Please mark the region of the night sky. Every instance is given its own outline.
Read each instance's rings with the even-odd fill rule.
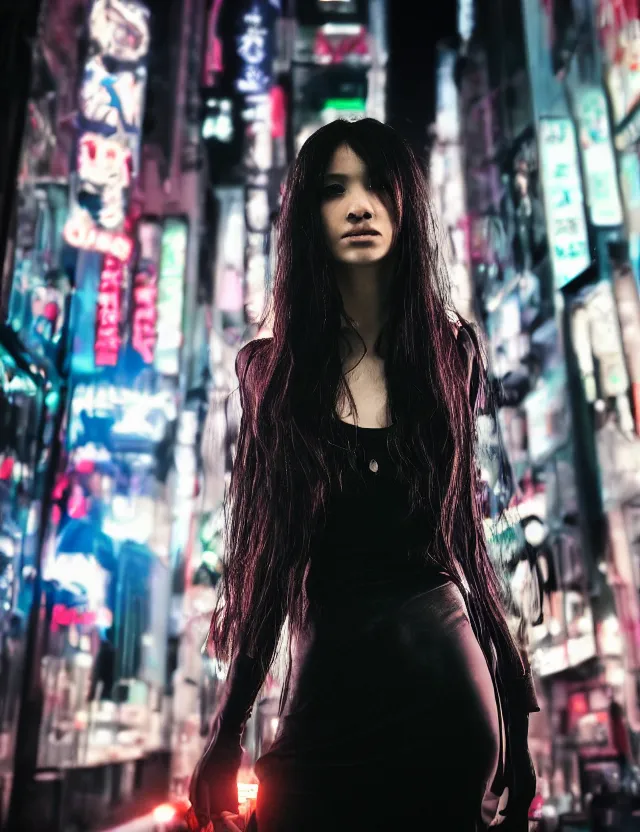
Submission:
[[[389,57],[387,91],[388,122],[401,132],[419,154],[423,155],[426,142],[426,127],[433,121],[435,106],[435,45],[440,40],[456,35],[457,0],[432,0],[427,4],[428,12],[422,7],[419,17],[416,8],[420,5],[401,0],[388,0],[389,32]]]

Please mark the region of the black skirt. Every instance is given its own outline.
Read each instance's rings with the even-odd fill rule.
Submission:
[[[493,807],[490,790],[499,766],[501,743],[499,703],[488,665],[472,630],[461,593],[453,583],[439,576],[428,586],[377,595],[369,591],[366,597],[312,611],[308,633],[296,646],[291,693],[272,748],[258,760],[255,769],[260,782],[257,810],[258,832],[297,832],[319,830],[420,829],[471,832],[487,827]]]

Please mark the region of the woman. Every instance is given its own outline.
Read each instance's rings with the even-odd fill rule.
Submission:
[[[506,626],[499,583],[484,542],[474,457],[474,413],[483,398],[478,346],[474,332],[450,313],[446,275],[441,272],[423,173],[407,145],[389,126],[367,119],[353,123],[338,121],[321,128],[305,143],[292,169],[283,200],[273,292],[272,339],[255,340],[240,351],[236,365],[243,413],[231,483],[222,603],[212,620],[211,639],[217,655],[231,664],[225,697],[216,713],[210,743],[191,780],[192,824],[233,830],[228,812],[237,812],[237,778],[243,727],[273,659],[285,619],[292,637],[280,724],[274,744],[255,766],[260,785],[256,815],[258,832],[310,832],[314,830],[443,829],[470,832],[504,819],[503,829],[527,829],[527,808],[536,788],[527,747],[528,712],[537,709],[528,671]]]

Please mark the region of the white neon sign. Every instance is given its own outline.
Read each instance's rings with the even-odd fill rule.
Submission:
[[[475,24],[474,5],[474,0],[458,0],[458,31],[463,41],[467,42],[472,36]]]
[[[540,157],[549,246],[553,267],[556,287],[561,288],[587,269],[591,261],[584,208],[584,200],[578,158],[577,142],[572,121],[566,118],[542,118],[539,127]]]

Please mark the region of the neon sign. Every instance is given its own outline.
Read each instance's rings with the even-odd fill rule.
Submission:
[[[577,143],[572,120],[563,118],[544,118],[540,120],[539,133],[543,188],[549,243],[556,287],[561,288],[583,272],[591,262],[585,217],[583,192],[579,164]]]
[[[245,256],[245,272],[244,303],[246,316],[249,323],[254,324],[258,323],[265,307],[268,272],[268,257],[267,253],[268,239],[265,235],[261,234],[250,233],[247,240],[248,244]]]
[[[129,260],[133,245],[127,236],[121,232],[126,216],[127,196],[131,182],[132,157],[130,151],[111,139],[107,139],[97,134],[87,133],[79,140],[77,160],[77,182],[74,196],[75,201],[64,229],[64,238],[70,245],[110,254],[121,260]]]
[[[206,115],[203,122],[202,131],[202,138],[206,140],[212,138],[222,142],[227,143],[231,141],[234,134],[232,108],[232,102],[228,99],[219,99],[211,98],[206,101]]]
[[[171,376],[179,375],[179,356],[182,343],[182,319],[184,303],[184,284],[186,264],[188,229],[186,221],[177,219],[170,219],[165,222],[162,236],[160,270],[157,304],[157,338],[154,362],[156,368],[160,373]]]
[[[287,109],[286,96],[282,86],[276,85],[270,90],[270,113],[271,131],[273,139],[285,139],[287,127]]]
[[[585,87],[579,89],[576,98],[576,110],[585,179],[588,206],[591,222],[596,226],[609,226],[623,224],[623,215],[615,158],[611,140],[608,109],[604,93],[599,87]]]
[[[160,252],[162,229],[156,222],[141,222],[138,229],[138,237],[140,248],[139,258],[133,285],[133,305],[131,345],[146,365],[153,365],[157,334],[158,267]]]
[[[101,273],[99,287],[96,319],[95,362],[97,366],[116,366],[121,343],[120,334],[121,302],[124,280],[124,267],[121,261],[108,254],[105,259]]]
[[[366,108],[366,100],[362,98],[348,98],[344,99],[338,98],[333,98],[325,101],[322,110],[339,110],[365,112]]]
[[[132,255],[134,243],[129,236],[123,233],[114,233],[99,229],[92,223],[90,216],[79,213],[68,221],[64,230],[64,239],[70,246],[103,254],[111,255],[123,262],[128,262]]]
[[[92,7],[89,21],[91,38],[97,43],[101,53],[117,61],[130,62],[141,62],[148,54],[150,39],[148,20],[150,11],[138,0],[95,0]]]
[[[58,631],[60,627],[81,626],[91,626],[95,624],[97,617],[96,612],[90,611],[80,611],[73,608],[69,608],[62,604],[55,604],[52,611],[51,626],[52,633]]]
[[[270,229],[270,208],[269,204],[268,191],[263,188],[251,188],[247,187],[245,195],[245,214],[247,229],[252,232],[268,233]]]
[[[80,92],[80,112],[85,126],[90,127],[106,137],[116,137],[131,150],[136,160],[138,156],[138,145],[142,124],[144,92],[146,84],[146,74],[142,72],[111,73],[107,71],[99,58],[94,58],[87,64]]]
[[[241,65],[239,76],[236,82],[236,90],[243,94],[254,95],[267,93],[272,81],[273,27],[270,19],[273,15],[273,9],[269,9],[268,4],[255,2],[249,11],[242,16],[242,28],[236,40],[237,52]]]
[[[113,616],[111,612],[108,608],[104,607],[99,611],[81,610],[69,607],[63,604],[55,604],[52,609],[51,628],[51,632],[56,632],[62,627],[72,627],[70,626],[91,628],[97,626],[108,627],[112,625]]]
[[[70,212],[63,234],[65,241],[73,247],[109,254],[124,262],[130,258],[133,244],[122,240],[130,192],[138,169],[140,141],[147,72],[144,64],[149,48],[149,11],[139,0],[94,0],[89,19],[90,56],[85,64],[78,102],[80,128],[77,145],[75,182],[71,192]]]
[[[141,272],[136,275],[133,294],[135,304],[133,322],[132,345],[141,357],[145,364],[153,364],[156,335],[157,312],[156,308],[157,294],[157,274],[152,275],[151,280],[147,280],[149,273]]]
[[[633,0],[598,0],[596,16],[602,50],[605,60],[605,79],[609,94],[614,124],[617,132],[630,117],[633,122],[633,113],[640,101],[640,16],[637,2]],[[627,137],[616,135],[616,145],[623,150],[625,139],[633,141],[633,135]]]
[[[222,4],[222,0],[213,0],[207,23],[207,34],[206,49],[203,64],[203,79],[202,83],[205,88],[214,86],[216,78],[224,69],[222,44],[218,34],[218,24],[220,12]]]
[[[109,230],[121,227],[124,223],[126,213],[125,196],[131,184],[131,154],[128,148],[124,148],[115,141],[96,134],[87,133],[80,140],[78,149],[77,174],[81,183],[81,190],[86,192],[90,199],[98,193],[101,197],[96,219],[99,225]]]
[[[370,58],[370,54],[366,27],[358,25],[354,27],[350,25],[328,24],[317,31],[313,47],[313,55],[316,62],[326,65],[340,64],[346,61],[352,61],[367,62]]]
[[[58,551],[54,559],[50,562],[45,570],[44,579],[59,584],[60,589],[82,597],[83,601],[82,606],[90,610],[99,612],[106,606],[108,586],[112,576],[98,561],[94,554],[59,552],[62,541],[58,540]],[[70,521],[79,524],[79,528],[83,528],[85,521]]]
[[[465,43],[470,40],[474,30],[475,21],[474,6],[473,0],[459,0],[458,7],[458,31],[462,39]]]

